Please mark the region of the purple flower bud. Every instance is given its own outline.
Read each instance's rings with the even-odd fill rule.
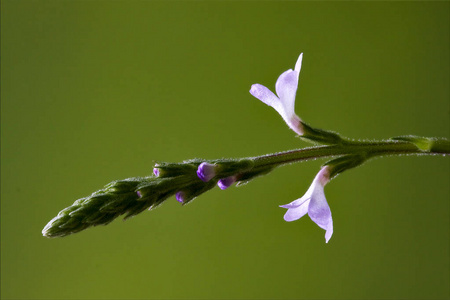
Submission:
[[[204,162],[200,164],[197,171],[197,175],[202,181],[207,182],[213,178],[216,174],[216,165]]]
[[[154,175],[157,177],[159,177],[160,173],[159,169],[155,167],[153,170]]]
[[[137,194],[140,199],[142,197],[142,193],[139,191],[137,191]]]
[[[219,180],[218,183],[219,188],[223,190],[227,189],[229,187],[235,182],[236,182],[236,176],[230,176]]]
[[[184,203],[185,197],[185,193],[181,191],[180,191],[176,193],[176,200],[181,203]]]

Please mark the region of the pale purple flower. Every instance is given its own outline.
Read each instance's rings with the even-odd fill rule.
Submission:
[[[259,84],[253,84],[250,91],[252,95],[266,104],[274,108],[279,113],[290,128],[299,135],[303,135],[304,133],[303,127],[301,123],[301,119],[295,114],[295,100],[302,60],[303,53],[301,53],[296,63],[294,70],[290,69],[280,75],[276,83],[275,88],[277,95],[276,95],[266,87]]]
[[[288,222],[297,220],[306,214],[320,227],[325,230],[326,230],[325,237],[327,244],[333,233],[333,224],[331,211],[325,197],[324,191],[324,187],[330,180],[330,171],[328,166],[324,166],[319,172],[314,179],[311,185],[304,196],[288,204],[279,206],[288,209],[284,216],[284,220],[288,221]]]
[[[137,191],[137,194],[139,198],[142,198],[142,193],[139,191]]]
[[[230,176],[219,180],[217,184],[218,185],[220,189],[224,190],[231,186],[232,184],[236,182],[236,176]]]
[[[203,162],[198,167],[197,171],[197,175],[202,181],[207,182],[213,178],[216,174],[216,165]]]
[[[153,170],[154,175],[157,177],[159,177],[160,172],[158,168],[155,167]]]

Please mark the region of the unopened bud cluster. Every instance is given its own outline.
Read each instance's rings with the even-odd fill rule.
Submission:
[[[190,202],[198,196],[218,185],[221,189],[225,189],[235,183],[245,183],[257,176],[268,173],[273,168],[254,168],[252,159],[226,159],[210,161],[205,161],[196,159],[178,163],[162,163],[156,164],[153,170],[154,176],[131,178],[112,182],[100,190],[87,197],[75,201],[71,206],[64,209],[46,225],[42,232],[45,237],[60,237],[81,231],[89,227],[108,224],[116,218],[122,215],[127,219],[138,214],[147,209],[151,210],[157,207],[174,194],[176,199],[184,205]]]

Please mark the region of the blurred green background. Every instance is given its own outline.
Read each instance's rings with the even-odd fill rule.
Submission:
[[[307,146],[290,131],[276,112],[251,96],[248,91],[254,82],[273,88],[278,75],[293,67],[300,52],[305,52],[295,111],[313,126],[336,131],[354,139],[373,138],[379,139],[406,134],[450,137],[450,31],[450,2],[246,2],[66,1],[1,1],[1,296],[5,299],[167,299],[300,299],[304,298],[379,299],[387,298],[446,299],[450,296],[450,189],[450,161],[444,157],[390,157],[376,160],[336,178],[325,190],[334,218],[334,234],[329,244],[325,244],[323,231],[307,217],[292,223],[283,222],[284,209],[277,208],[303,195],[324,160],[286,166],[241,188],[214,189],[183,208],[172,198],[155,211],[146,212],[124,223],[120,219],[105,227],[97,227],[66,238],[46,239],[40,233],[45,224],[64,208],[113,180],[150,174],[155,160],[176,162],[196,157],[212,158],[253,156]]]

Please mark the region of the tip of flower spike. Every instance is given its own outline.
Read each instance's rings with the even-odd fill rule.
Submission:
[[[49,222],[44,228],[42,231],[42,235],[46,237],[51,237],[51,235],[49,233],[49,229],[51,226],[51,222]]]
[[[231,186],[235,181],[236,183],[236,177],[234,176],[229,176],[231,177],[224,178],[219,180],[218,183],[217,183],[220,189],[224,190]]]
[[[197,176],[204,182],[207,182],[213,178],[216,174],[216,167],[215,165],[204,162],[198,166],[197,172]]]
[[[42,231],[42,235],[45,237],[49,238],[53,238],[66,235],[68,234],[61,234],[61,230],[59,226],[62,223],[59,223],[60,219],[57,215],[56,217],[49,221],[43,229]]]

